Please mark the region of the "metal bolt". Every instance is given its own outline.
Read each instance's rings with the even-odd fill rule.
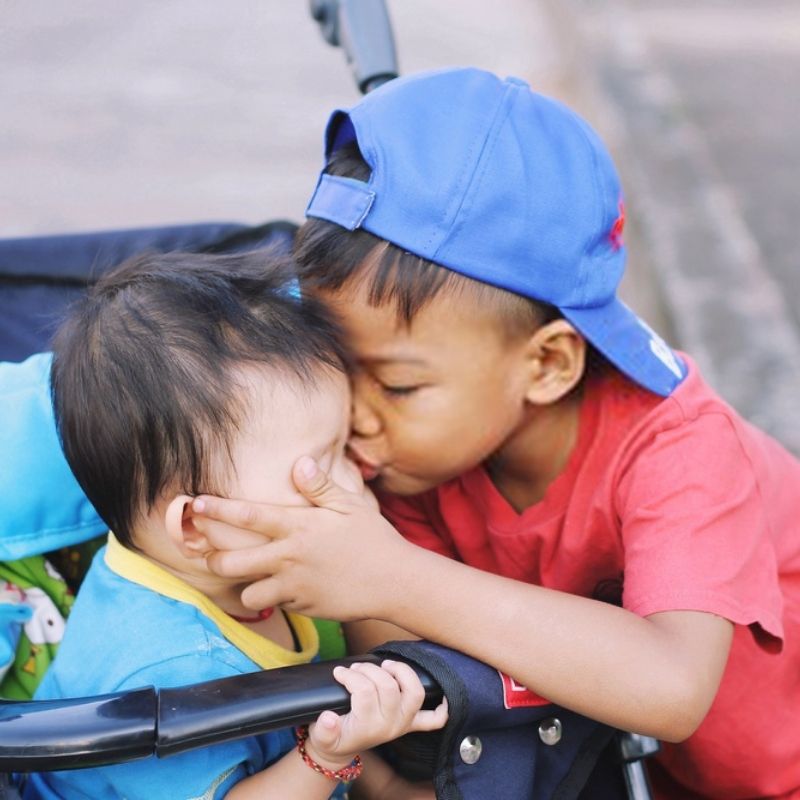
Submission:
[[[541,722],[538,730],[541,741],[546,745],[552,746],[558,743],[562,739],[563,729],[561,721],[557,718],[548,718]]]
[[[462,761],[469,765],[475,764],[480,759],[482,752],[482,742],[477,736],[467,736],[461,742],[459,750]]]

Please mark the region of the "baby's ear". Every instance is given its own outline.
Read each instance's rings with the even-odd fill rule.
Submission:
[[[194,498],[186,495],[177,495],[168,505],[165,514],[165,527],[168,534],[183,556],[187,558],[204,558],[212,548],[205,535],[195,527],[193,519],[192,502]]]

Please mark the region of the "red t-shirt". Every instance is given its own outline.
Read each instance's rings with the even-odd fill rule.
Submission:
[[[800,462],[773,440],[742,419],[710,390],[688,358],[689,375],[670,397],[661,399],[614,373],[588,381],[581,409],[578,441],[563,473],[550,485],[543,500],[519,514],[509,505],[481,466],[417,498],[381,497],[384,513],[410,541],[473,566],[517,580],[613,602],[641,616],[669,610],[698,610],[723,616],[736,624],[732,649],[721,687],[706,719],[690,739],[678,745],[664,745],[653,774],[659,798],[800,798]]]

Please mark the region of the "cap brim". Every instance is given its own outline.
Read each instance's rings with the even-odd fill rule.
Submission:
[[[560,308],[565,318],[614,365],[634,381],[649,390],[661,396],[667,396],[680,384],[687,374],[687,367],[681,358],[668,346],[666,342],[617,297],[604,306],[589,308]]]

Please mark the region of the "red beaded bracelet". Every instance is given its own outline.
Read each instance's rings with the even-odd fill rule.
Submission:
[[[332,780],[336,781],[349,782],[354,780],[360,776],[363,770],[363,764],[360,756],[356,755],[350,764],[336,771],[331,770],[317,763],[306,751],[305,744],[309,736],[309,727],[307,725],[298,727],[295,731],[295,736],[297,743],[297,748],[304,762],[315,771]]]

